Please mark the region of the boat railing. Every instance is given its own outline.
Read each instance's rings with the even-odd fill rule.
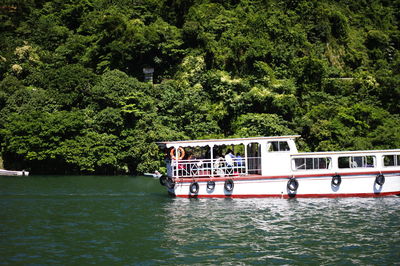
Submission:
[[[246,175],[250,173],[258,173],[261,169],[256,169],[260,165],[258,164],[259,158],[257,157],[247,158],[247,163],[244,158],[240,159],[235,158],[232,162],[227,162],[224,158],[210,159],[202,159],[180,160],[172,160],[171,165],[171,176],[180,178],[195,177],[216,177],[237,176],[241,176]]]

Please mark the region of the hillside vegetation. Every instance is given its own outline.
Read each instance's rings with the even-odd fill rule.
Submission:
[[[400,33],[399,28],[400,0],[312,0],[242,0],[52,0],[5,1],[0,8],[0,141],[5,168],[28,169],[33,173],[94,173],[98,174],[129,173],[135,174],[159,169],[163,156],[156,145],[156,141],[205,138],[262,136],[300,134],[304,137],[299,143],[303,151],[400,148]],[[143,67],[154,67],[154,84],[144,82]]]

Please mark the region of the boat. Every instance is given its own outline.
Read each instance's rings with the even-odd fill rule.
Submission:
[[[158,142],[159,147],[166,153],[165,161],[168,173],[160,178],[160,183],[166,186],[168,193],[176,197],[191,198],[248,198],[271,197],[289,198],[344,197],[375,197],[400,195],[400,149],[384,150],[311,152],[299,152],[295,142],[299,135],[283,136],[219,139]],[[242,156],[234,156],[239,151]]]
[[[145,176],[149,176],[155,178],[159,178],[163,175],[158,171],[153,172],[155,173],[144,173]]]
[[[16,171],[0,169],[0,176],[27,176],[29,175],[29,171],[21,170],[23,171]]]

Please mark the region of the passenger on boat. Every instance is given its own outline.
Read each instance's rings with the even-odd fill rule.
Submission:
[[[173,147],[168,154],[166,156],[165,161],[167,164],[167,170],[168,176],[172,176],[177,173],[176,172],[176,168],[178,170],[177,174],[179,174],[175,177],[183,177],[188,175],[187,170],[187,160],[186,162],[184,161],[188,159],[188,154],[186,154],[182,147],[178,149],[178,155],[176,159],[175,154],[175,150]]]
[[[216,175],[221,177],[225,176],[224,166],[225,162],[224,164],[224,158],[220,156],[217,156],[217,158],[214,163],[213,168],[214,166],[214,170],[216,174]]]
[[[235,161],[239,167],[243,166],[243,159],[240,154],[241,153],[237,153],[236,156]]]
[[[232,150],[228,150],[226,155],[225,156],[226,165],[229,167],[233,167],[235,155],[234,157]]]

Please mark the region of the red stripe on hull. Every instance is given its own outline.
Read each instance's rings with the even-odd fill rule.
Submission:
[[[396,196],[394,195],[400,196],[400,191],[395,192],[391,192],[373,193],[363,193],[329,194],[258,194],[228,195],[175,195],[176,197],[185,198],[286,198],[284,199],[291,198],[328,198],[351,197],[377,197],[392,196]]]

